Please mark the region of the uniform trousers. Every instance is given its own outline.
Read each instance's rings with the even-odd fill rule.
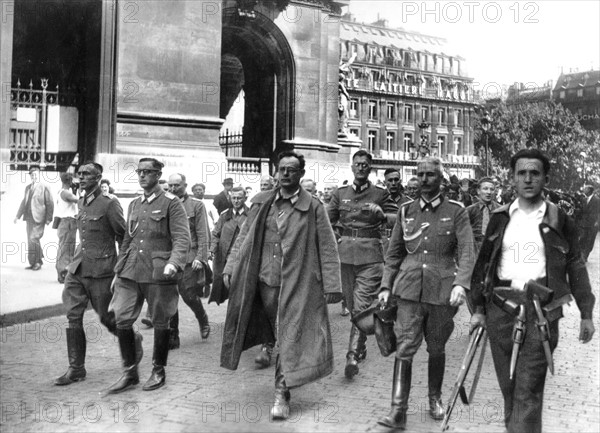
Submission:
[[[352,316],[368,308],[377,298],[383,274],[384,267],[383,263],[374,263],[361,265],[357,265],[341,263],[342,288],[343,294],[346,301],[347,308],[351,311]]]
[[[419,348],[424,338],[427,344],[427,352],[433,357],[445,354],[445,346],[453,331],[454,327],[453,319],[459,308],[446,305],[437,305],[406,300],[394,297],[398,307],[394,330],[397,342],[396,358],[400,360],[412,360]]]
[[[94,310],[99,316],[101,321],[112,333],[116,333],[116,325],[114,313],[108,311],[112,296],[110,288],[113,277],[98,278],[82,277],[77,274],[68,273],[66,276],[62,296],[63,303],[67,311],[67,317],[70,328],[81,328],[83,325],[83,317],[89,301]]]
[[[539,331],[536,325],[537,317],[532,303],[526,304],[526,328],[524,341],[519,351],[513,380],[509,380],[510,368],[510,363],[513,346],[512,336],[515,318],[501,309],[492,302],[487,304],[487,327],[492,355],[498,380],[504,399],[504,406],[505,424],[509,433],[525,432],[538,433],[542,431],[542,415],[544,386],[548,366],[542,344]],[[549,324],[550,332],[550,346],[552,353],[557,346],[559,329],[558,319]]]
[[[32,220],[27,219],[26,224],[26,229],[28,241],[28,245],[27,254],[29,264],[32,266],[39,263],[40,265],[43,264],[42,258],[44,257],[41,245],[41,239],[44,235],[45,223],[37,223]]]
[[[169,329],[169,319],[176,313],[179,296],[177,283],[167,284],[141,283],[125,278],[117,277],[115,287],[114,294],[111,303],[110,310],[114,311],[116,318],[117,328],[122,329],[130,329],[139,316],[145,299],[147,300],[149,309],[151,313],[153,325],[155,329]]]
[[[74,256],[75,251],[77,227],[75,218],[69,217],[61,218],[61,220],[57,230],[58,240],[58,247],[57,258],[55,267],[59,276],[64,272]]]

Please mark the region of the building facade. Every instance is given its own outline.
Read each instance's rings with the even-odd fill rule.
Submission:
[[[585,129],[590,130],[600,131],[600,71],[596,70],[592,70],[584,72],[566,73],[561,73],[552,92],[552,96],[555,101],[561,104],[578,118],[579,122]]]
[[[404,182],[415,173],[417,159],[427,153],[442,158],[448,174],[456,174],[459,178],[474,177],[474,168],[479,165],[479,160],[474,155],[474,137],[472,124],[475,116],[475,106],[472,79],[466,74],[465,61],[462,57],[446,54],[446,39],[388,27],[384,19],[372,24],[358,23],[347,15],[342,19],[340,33],[340,54],[342,63],[352,63],[343,83],[349,95],[348,131],[359,137],[365,149],[373,153],[377,159],[375,165],[380,171],[393,166],[400,167]]]

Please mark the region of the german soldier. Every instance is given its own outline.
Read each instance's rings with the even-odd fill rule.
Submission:
[[[389,414],[377,422],[387,427],[404,429],[412,376],[412,361],[424,337],[429,351],[428,375],[430,416],[439,421],[445,416],[441,396],[441,391],[445,366],[445,346],[454,328],[453,318],[466,296],[465,290],[469,289],[474,260],[472,231],[466,211],[461,203],[446,199],[441,193],[442,165],[438,158],[428,157],[418,163],[417,172],[421,187],[420,198],[401,207],[397,223],[394,227],[385,262],[385,268],[379,296],[380,301],[388,303],[391,293],[398,306],[395,328],[397,347],[394,367],[391,410]]]
[[[145,298],[151,310],[154,330],[153,371],[143,390],[154,390],[164,385],[169,341],[169,319],[176,313],[178,300],[177,278],[185,267],[191,243],[188,220],[183,206],[176,196],[163,190],[158,182],[162,174],[163,164],[154,158],[144,158],[139,161],[137,172],[144,194],[131,202],[128,212],[127,229],[115,268],[116,278],[114,294],[111,304],[116,316],[117,332],[124,368],[124,372],[120,379],[108,389],[108,393],[119,393],[139,383],[134,340],[133,324],[139,315]]]
[[[183,205],[188,219],[191,238],[191,247],[188,254],[182,278],[178,280],[179,293],[184,301],[193,312],[198,321],[202,340],[208,338],[210,331],[209,321],[201,300],[201,296],[205,281],[205,270],[208,265],[209,233],[206,209],[202,201],[188,195],[186,190],[187,186],[186,179],[183,174],[175,174],[169,177],[168,183],[170,192],[178,197]],[[170,349],[175,349],[180,346],[179,335],[179,315],[177,311],[170,321]]]
[[[330,221],[341,237],[338,245],[340,257],[343,293],[352,317],[371,306],[377,295],[383,272],[383,256],[381,234],[381,229],[386,223],[393,225],[396,218],[397,208],[386,188],[374,185],[367,179],[371,170],[372,156],[364,150],[359,150],[353,156],[352,170],[355,177],[353,184],[341,186],[333,192],[332,198],[327,208]],[[359,371],[358,363],[366,357],[366,335],[352,324],[346,358],[345,374],[346,378],[353,378]]]

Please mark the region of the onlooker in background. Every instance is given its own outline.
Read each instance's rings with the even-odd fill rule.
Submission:
[[[467,178],[465,178],[461,180],[460,185],[461,194],[459,196],[460,201],[462,202],[465,207],[467,207],[473,204],[473,199],[470,193],[470,180]]]
[[[248,197],[252,196],[252,191],[253,191],[252,187],[249,186],[245,188],[246,196]]]
[[[478,197],[479,201],[473,204],[467,208],[476,248],[476,253],[478,253],[484,238],[487,227],[493,210],[501,206],[494,200],[495,194],[495,186],[493,180],[487,176],[478,181]]]
[[[225,178],[222,183],[224,190],[217,195],[213,200],[213,204],[217,210],[219,215],[225,210],[233,207],[231,201],[229,193],[233,187],[233,178]]]
[[[260,180],[260,191],[267,191],[273,189],[275,184],[273,177],[269,176],[262,176]]]
[[[420,194],[420,183],[418,178],[414,177],[412,177],[407,183],[407,185],[405,189],[405,193],[407,197],[413,200]]]
[[[43,237],[45,225],[52,223],[54,208],[54,202],[51,192],[48,187],[40,182],[40,170],[39,166],[31,166],[29,172],[32,182],[25,189],[24,197],[18,210],[14,223],[16,224],[21,217],[26,223],[26,229],[28,241],[27,253],[29,265],[27,268],[35,271],[40,270],[43,263],[43,253],[41,245],[41,238]]]
[[[325,205],[329,204],[330,203],[335,186],[332,184],[325,184],[323,187],[323,191],[322,200]]]
[[[114,195],[114,188],[110,186],[110,181],[107,179],[102,179],[100,183],[100,187],[103,195],[107,196],[112,195]]]
[[[200,199],[203,203],[205,207],[209,229],[209,236],[219,219],[219,213],[212,203],[208,200],[204,199],[206,187],[203,183],[197,183],[192,188],[192,192],[195,198]],[[209,266],[205,268],[205,283],[203,291],[203,297],[209,297],[211,290],[211,285],[213,282],[213,273],[209,262]]]
[[[169,188],[167,180],[163,179],[160,179],[159,182],[160,187],[164,190],[162,191],[168,192],[169,190]]]
[[[581,218],[579,223],[580,229],[580,243],[583,257],[586,262],[590,254],[594,247],[595,239],[597,234],[600,221],[600,199],[594,193],[594,187],[590,184],[584,185],[584,192],[585,196],[581,213]]]
[[[450,184],[449,184],[445,191],[445,195],[449,200],[458,201],[459,201],[459,197],[460,187],[458,184],[452,183]]]
[[[302,180],[301,185],[306,191],[310,194],[315,197],[317,197],[317,185],[315,181],[307,178]]]
[[[61,173],[60,176],[62,184],[62,188],[57,195],[55,207],[55,217],[60,219],[57,227],[58,243],[58,249],[56,262],[57,278],[59,283],[64,283],[67,272],[67,267],[73,259],[75,251],[77,225],[75,218],[78,214],[78,210],[77,206],[78,198],[72,191],[73,174],[69,173]]]
[[[406,202],[411,201],[411,199],[406,197],[402,192],[403,189],[400,176],[400,172],[394,168],[388,168],[384,173],[385,180],[384,183],[389,192],[392,199],[398,206]]]

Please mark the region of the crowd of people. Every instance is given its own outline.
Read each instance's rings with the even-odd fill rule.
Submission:
[[[390,412],[376,422],[391,429],[406,429],[414,356],[425,339],[428,354],[427,373],[430,417],[441,421],[446,413],[441,394],[446,361],[445,350],[459,306],[466,303],[472,313],[472,328],[487,328],[499,385],[504,398],[506,427],[509,432],[541,432],[542,399],[547,367],[553,369],[552,353],[558,341],[558,320],[562,315],[562,305],[574,297],[581,314],[580,341],[588,343],[595,332],[591,317],[595,301],[585,265],[599,227],[600,200],[588,184],[580,195],[547,190],[551,169],[547,156],[533,148],[516,153],[511,160],[510,188],[502,185],[494,178],[445,180],[442,161],[432,156],[419,160],[416,173],[403,187],[398,169],[386,169],[382,182],[371,182],[372,155],[360,149],[352,157],[353,179],[339,186],[327,184],[320,193],[314,180],[306,178],[304,156],[292,151],[280,153],[275,177],[265,176],[260,180],[260,191],[249,197],[248,189],[224,178],[223,189],[211,203],[205,199],[205,184],[193,184],[190,196],[185,174],[172,174],[162,183],[163,163],[153,158],[141,158],[136,171],[143,194],[130,202],[127,216],[103,175],[102,165],[86,161],[77,171],[79,194],[71,192],[72,176],[65,172],[56,203],[49,189],[39,183],[39,168],[34,167],[17,216],[27,222],[29,269],[39,270],[43,262],[40,241],[45,226],[58,214],[59,241],[74,246],[75,229],[80,233],[77,248],[61,250],[56,266],[68,319],[67,340],[68,370],[54,382],[61,387],[85,379],[86,338],[82,320],[88,301],[109,331],[117,336],[122,360],[122,376],[105,390],[108,395],[123,392],[139,383],[138,366],[143,355],[141,334],[132,328],[147,301],[147,322],[154,328],[153,369],[142,389],[149,392],[165,385],[168,352],[179,347],[178,300],[180,296],[196,317],[202,339],[210,338],[210,325],[201,298],[219,304],[227,302],[220,366],[236,370],[243,350],[261,346],[255,361],[259,368],[269,367],[275,354],[274,398],[270,413],[274,420],[289,417],[291,390],[333,373],[334,360],[327,304],[342,303],[341,315],[350,316],[344,375],[350,381],[359,373],[367,356],[367,331],[358,326],[355,319],[375,305],[394,307],[396,344]],[[513,345],[513,331],[517,325],[525,327],[524,339]]]

